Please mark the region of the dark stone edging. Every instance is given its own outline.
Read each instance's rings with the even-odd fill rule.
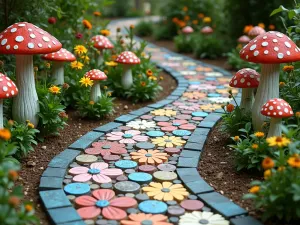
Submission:
[[[165,99],[116,118],[114,121],[96,128],[92,131],[88,132],[51,160],[41,177],[39,189],[39,194],[42,202],[53,224],[66,225],[84,225],[84,222],[73,207],[62,188],[62,183],[68,167],[82,151],[90,146],[101,137],[112,130],[129,122],[142,115],[146,114],[155,109],[164,107],[178,99],[185,91],[189,85],[189,81],[184,78],[181,74],[169,67],[164,66],[153,60],[157,66],[176,79],[178,87]],[[261,223],[252,217],[247,215],[247,211],[234,203],[224,196],[214,190],[200,175],[197,169],[201,156],[201,152],[209,135],[211,130],[221,118],[222,111],[218,110],[213,113],[210,113],[197,127],[189,138],[180,155],[177,166],[177,174],[191,194],[195,195],[209,207],[214,211],[224,216],[225,218],[230,219],[231,224],[236,225],[261,225]],[[178,56],[203,66],[208,66],[221,73],[225,76],[232,76],[229,72],[217,67],[203,63],[170,51],[164,48],[160,48],[165,52],[173,56]],[[148,47],[157,47],[149,42]],[[237,96],[237,101],[241,100]]]

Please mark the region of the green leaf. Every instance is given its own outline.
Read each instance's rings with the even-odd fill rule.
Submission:
[[[269,15],[272,16],[283,11],[287,11],[289,10],[284,7],[285,6],[280,5],[279,8],[276,9],[272,11],[273,12]]]

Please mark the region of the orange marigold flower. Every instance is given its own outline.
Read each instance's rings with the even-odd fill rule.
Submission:
[[[184,21],[180,20],[178,22],[178,26],[181,27],[181,28],[186,26],[186,23]]]
[[[299,111],[295,113],[295,116],[298,118],[300,118],[300,111]]]
[[[111,55],[112,62],[113,61],[115,61],[117,59],[118,55]]]
[[[5,129],[0,129],[0,139],[2,139],[6,141],[10,140],[11,136],[11,134],[10,130],[3,128]]]
[[[175,18],[172,18],[172,22],[176,24],[178,23],[179,19],[177,17],[173,17]]]
[[[104,36],[109,36],[110,35],[110,31],[106,29],[104,29],[99,32]]]
[[[191,20],[190,19],[190,16],[186,15],[185,17],[184,15],[184,20],[187,21]]]
[[[290,65],[287,65],[283,67],[283,71],[286,72],[290,72],[294,70],[294,66]]]
[[[270,169],[274,167],[275,165],[274,161],[269,157],[266,157],[262,162],[262,166],[264,170]]]
[[[258,149],[259,145],[258,147],[258,144],[252,144],[251,148],[252,146],[252,149]]]
[[[16,196],[13,196],[9,197],[8,201],[9,205],[15,208],[20,204],[20,198]]]
[[[232,104],[228,104],[226,107],[227,112],[232,112],[234,110],[235,106]]]
[[[263,23],[259,23],[258,26],[264,29],[265,29],[265,24]]]
[[[82,22],[83,26],[88,29],[90,29],[88,30],[92,29],[92,25],[88,20],[84,19]]]
[[[234,142],[235,140],[236,142],[240,140],[239,136],[234,136],[233,140],[234,138]]]
[[[268,28],[270,29],[268,30],[275,30],[275,25],[271,24],[270,24]]]
[[[93,14],[93,15],[98,17],[101,16],[101,12],[97,11],[96,10]]]
[[[255,132],[254,135],[259,138],[265,137],[263,136],[266,135],[262,132]]]
[[[254,186],[250,188],[249,192],[253,194],[255,194],[259,192],[260,188],[259,186]]]
[[[27,126],[32,129],[34,128],[34,124],[30,123],[28,123]]]
[[[135,28],[134,25],[130,25],[130,29],[134,29]]]
[[[284,87],[285,86],[285,82],[280,82],[279,85],[279,87]]]
[[[300,157],[298,156],[293,156],[295,157],[290,157],[288,160],[288,164],[292,167],[296,168],[300,168]]]
[[[141,82],[141,86],[143,87],[146,86],[146,82]]]
[[[18,178],[18,173],[14,170],[10,170],[8,173],[8,178],[13,181],[16,181]]]
[[[184,6],[182,10],[185,12],[187,12],[188,11],[188,7],[186,6]]]
[[[96,103],[94,101],[90,101],[89,103],[90,105],[94,105]]]
[[[146,72],[147,76],[152,76],[153,74],[152,70],[148,69]]]
[[[198,18],[202,19],[206,16],[202,13],[199,13],[198,16]]]
[[[251,25],[246,25],[244,28],[243,32],[246,34],[250,33],[248,32],[254,27]]]
[[[198,20],[194,20],[191,22],[195,25],[199,24],[198,23]]]
[[[33,210],[33,206],[29,204],[27,204],[25,205],[25,209],[27,212],[31,212]]]

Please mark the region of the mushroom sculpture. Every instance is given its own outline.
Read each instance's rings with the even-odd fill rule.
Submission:
[[[99,50],[100,53],[97,58],[97,64],[98,66],[102,64],[103,63],[103,59],[102,52],[104,49],[110,49],[114,48],[114,46],[107,37],[106,37],[102,35],[96,35],[91,39],[94,44],[94,47]]]
[[[212,34],[213,33],[213,29],[209,26],[206,26],[202,28],[201,31],[202,34],[207,34],[205,35]]]
[[[182,33],[188,35],[194,32],[194,29],[190,26],[186,26],[182,29]]]
[[[18,89],[13,81],[8,77],[1,73],[0,74],[0,129],[4,128],[3,127],[3,99],[15,97],[18,93]]]
[[[259,35],[266,33],[266,32],[262,27],[256,26],[252,28],[248,33],[248,35],[252,38],[254,38],[258,36]]]
[[[128,51],[124,51],[116,58],[115,62],[122,64],[123,64],[123,68],[122,81],[122,85],[124,89],[128,89],[132,86],[133,82],[132,72],[131,69],[132,65],[139,64],[140,64],[140,59],[132,52]]]
[[[265,116],[267,116],[271,118],[269,131],[268,132],[268,137],[272,137],[274,136],[281,137],[281,130],[282,118],[285,118],[293,116],[293,111],[291,107],[287,102],[282,99],[278,98],[273,98],[265,103],[262,107],[261,110],[261,114]]]
[[[55,80],[54,79],[54,84],[57,85],[63,85],[64,83],[64,62],[71,62],[76,60],[76,58],[72,53],[67,50],[63,48],[62,47],[59,51],[46,54],[42,56],[42,59],[50,61],[53,61],[52,75]]]
[[[248,112],[250,112],[251,111],[254,99],[254,89],[258,87],[259,85],[260,74],[255,71],[255,70],[249,68],[246,68],[239,70],[231,80],[229,84],[230,87],[241,88],[242,88],[242,92],[241,99],[240,108],[245,110],[243,111]]]
[[[239,43],[243,45],[248,44],[251,40],[248,36],[244,35],[243,35],[239,37],[238,42]]]
[[[280,63],[288,63],[298,61],[300,61],[300,50],[292,40],[285,35],[279,32],[272,31],[265,33],[258,36],[249,42],[240,52],[240,57],[246,61],[257,63],[261,63],[261,70],[260,83],[256,94],[255,99],[252,110],[252,117],[253,125],[255,130],[261,130],[261,126],[265,120],[264,116],[260,114],[260,110],[262,106],[266,101],[270,99],[279,97],[279,83]]]
[[[19,122],[24,122],[29,119],[35,126],[38,124],[38,118],[37,114],[39,111],[39,105],[38,98],[35,86],[33,63],[33,54],[44,54],[58,51],[62,46],[58,40],[47,32],[30,23],[24,22],[20,22],[12,25],[2,32],[0,34],[0,54],[12,54],[16,55],[16,84],[19,90],[19,94],[14,98],[13,105],[13,119]]]
[[[97,102],[101,96],[101,92],[100,83],[98,83],[102,80],[106,80],[107,78],[106,74],[103,72],[97,69],[93,69],[93,70],[88,71],[84,76],[89,78],[94,81],[93,85],[91,90],[90,99],[91,100],[95,102]]]

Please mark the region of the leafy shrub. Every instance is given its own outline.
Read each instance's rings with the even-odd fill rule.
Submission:
[[[245,61],[244,60],[240,58],[239,53],[240,49],[239,48],[235,48],[230,52],[226,53],[227,59],[227,64],[231,66],[234,69],[239,70],[245,68],[251,68],[257,71],[261,70],[260,69],[260,65],[258,64],[253,63]]]
[[[224,44],[221,39],[216,37],[213,35],[206,35],[204,36],[197,36],[199,37],[195,39],[194,44],[195,42],[194,52],[195,56],[199,58],[209,58],[213,59],[222,56],[224,49]]]
[[[153,23],[151,22],[145,21],[143,20],[139,22],[135,27],[135,34],[142,37],[149,36],[151,36],[153,32]]]
[[[174,39],[175,46],[178,52],[184,52],[188,53],[193,52],[193,39],[190,34],[189,36],[182,34],[179,35],[175,36]]]
[[[160,25],[155,26],[153,33],[153,36],[155,40],[172,40],[172,39],[176,33],[176,27],[171,25],[162,24],[158,24]],[[175,32],[170,32],[170,29],[173,29],[174,31]]]

